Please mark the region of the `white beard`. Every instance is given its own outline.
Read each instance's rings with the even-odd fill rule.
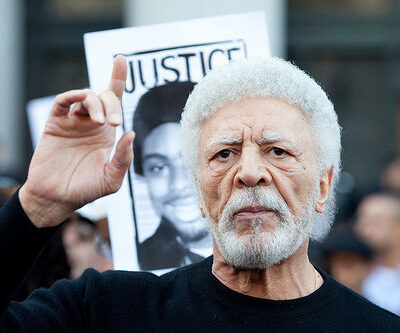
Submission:
[[[237,268],[248,269],[264,269],[281,262],[295,253],[304,242],[308,236],[311,230],[313,216],[315,212],[314,207],[315,197],[315,193],[311,196],[310,201],[304,205],[301,216],[296,218],[283,200],[275,195],[270,193],[269,189],[258,185],[257,187],[247,188],[236,192],[226,204],[217,224],[212,219],[208,211],[205,212],[209,227],[212,235],[224,260],[229,264]],[[263,221],[258,219],[251,221],[251,233],[240,236],[236,233],[233,219],[234,213],[247,206],[262,206],[274,211],[280,220],[274,231],[269,232],[261,231]],[[205,207],[203,199],[200,195],[203,207]]]

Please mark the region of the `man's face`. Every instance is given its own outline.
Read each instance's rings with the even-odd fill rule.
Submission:
[[[319,182],[316,159],[317,150],[308,119],[299,108],[277,99],[269,98],[249,98],[239,103],[227,105],[217,111],[214,115],[203,122],[201,130],[199,158],[199,175],[198,184],[201,195],[203,209],[211,224],[213,235],[222,254],[225,248],[236,241],[236,245],[241,247],[243,251],[251,247],[261,248],[270,246],[271,251],[284,251],[286,257],[290,255],[285,249],[278,250],[277,243],[282,243],[278,247],[289,247],[300,238],[306,239],[316,202],[320,199]],[[276,257],[272,261],[280,261],[285,258]],[[291,251],[297,250],[300,244],[296,244]]]
[[[362,239],[376,251],[383,251],[396,245],[400,240],[400,222],[396,218],[396,209],[394,201],[387,197],[383,196],[371,196],[362,201],[357,211],[356,226],[356,230]]]
[[[153,206],[157,214],[164,217],[172,223],[184,241],[192,241],[204,235],[205,227],[200,214],[194,189],[189,178],[181,157],[180,150],[180,125],[177,123],[166,123],[156,127],[148,134],[143,143],[142,151],[143,153],[143,168]]]

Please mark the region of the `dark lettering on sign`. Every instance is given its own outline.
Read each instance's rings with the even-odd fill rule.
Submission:
[[[133,63],[134,62],[130,61],[128,63],[128,69],[127,83],[125,87],[125,91],[128,93],[133,93],[135,89],[135,82],[133,66]],[[128,88],[128,83],[131,82],[131,88]]]
[[[208,60],[209,69],[211,70],[212,68],[212,59],[215,53],[220,52],[223,54],[224,54],[224,51],[220,49],[216,49],[214,50],[211,52],[210,52]]]
[[[187,76],[187,80],[190,81],[191,81],[190,69],[189,62],[189,58],[197,55],[194,53],[188,53],[186,54],[178,54],[178,57],[183,57],[185,60]]]
[[[158,83],[158,75],[157,64],[156,59],[153,59],[153,66],[155,81],[155,85],[159,84]]]
[[[146,87],[146,86],[143,76],[142,64],[141,60],[138,60],[138,67],[139,71],[140,81],[143,87],[150,88],[148,87]]]
[[[178,81],[180,76],[179,71],[175,68],[167,66],[165,63],[167,59],[176,58],[173,56],[168,56],[164,58],[162,58],[161,63],[163,68],[167,70],[173,71],[176,75],[176,80],[171,81],[166,79],[164,79],[164,83],[174,82]]]
[[[204,59],[204,55],[202,51],[200,53],[200,58],[202,73],[203,77],[206,73],[206,69]]]
[[[194,76],[204,75],[218,64],[226,63],[236,58],[247,57],[246,46],[244,40],[230,40],[226,41],[222,41],[198,44],[177,46],[160,49],[141,51],[125,55],[128,59],[128,72],[127,81],[125,89],[126,93],[134,93],[139,84],[147,90],[148,89],[166,83],[186,80],[191,81]],[[191,48],[186,52],[181,51]]]
[[[240,51],[240,48],[235,47],[235,48],[228,49],[227,52],[229,61],[233,60],[232,59],[232,52],[235,51]]]

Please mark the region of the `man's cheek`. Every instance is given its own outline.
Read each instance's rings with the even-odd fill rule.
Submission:
[[[205,182],[201,190],[202,195],[205,206],[204,208],[210,213],[213,218],[217,213],[219,200],[218,189],[211,183],[213,182]]]

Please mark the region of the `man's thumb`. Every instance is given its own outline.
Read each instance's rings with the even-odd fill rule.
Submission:
[[[135,133],[131,131],[124,134],[122,138],[118,142],[115,153],[111,161],[107,165],[105,169],[105,180],[107,188],[106,191],[109,193],[113,193],[119,190],[121,186],[124,176],[130,165],[133,159],[133,154],[132,145],[135,135]]]

